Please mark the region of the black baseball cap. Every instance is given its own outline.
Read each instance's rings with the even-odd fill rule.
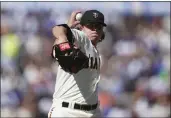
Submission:
[[[87,12],[86,10],[82,17],[80,23],[81,25],[85,25],[89,23],[99,23],[103,25],[103,26],[107,26],[104,22],[104,16],[100,11],[96,10],[88,10]]]

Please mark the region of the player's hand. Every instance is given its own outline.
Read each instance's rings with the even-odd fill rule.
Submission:
[[[98,37],[98,35],[96,31],[91,31],[88,35],[89,40],[90,39],[94,39]]]
[[[87,31],[86,32],[88,39],[93,40],[99,37],[98,33],[95,31],[89,31],[91,30]]]
[[[82,13],[80,12],[82,11],[78,10],[73,12],[72,13],[67,23],[67,24],[70,28],[74,28],[78,25],[81,24],[79,23],[81,22],[76,20],[76,16],[78,13]]]

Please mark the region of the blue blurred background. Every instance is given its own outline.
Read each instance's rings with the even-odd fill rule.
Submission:
[[[132,117],[136,118],[143,117],[170,117],[170,32],[170,2],[1,2],[1,117],[24,117],[47,118],[47,114],[51,105],[52,95],[53,95],[58,64],[51,59],[50,54],[54,38],[51,33],[51,30],[54,25],[66,22],[72,11],[79,9],[83,11],[90,9],[97,9],[104,13],[105,17],[105,21],[107,24],[105,40],[97,45],[103,60],[102,61],[101,80],[99,84],[99,100],[100,98],[102,112],[104,117]]]

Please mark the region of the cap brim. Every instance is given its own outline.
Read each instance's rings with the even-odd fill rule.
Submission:
[[[89,23],[96,23],[101,24],[106,27],[107,25],[105,23],[101,22],[95,22],[89,21]],[[83,25],[87,23],[81,23]]]
[[[91,22],[93,23],[97,23],[101,24],[106,27],[107,25],[105,23],[101,22]]]
[[[101,24],[106,27],[107,25],[104,23]]]

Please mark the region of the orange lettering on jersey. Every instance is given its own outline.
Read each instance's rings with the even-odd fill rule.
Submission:
[[[97,58],[94,58],[95,62],[93,65],[93,68],[96,69],[97,69],[98,65]]]
[[[100,68],[100,58],[92,57],[90,56],[90,53],[88,57],[89,58],[89,61],[85,65],[84,68],[96,69],[97,70],[98,68]],[[99,60],[98,60],[99,59]],[[99,62],[98,62],[99,61]]]

